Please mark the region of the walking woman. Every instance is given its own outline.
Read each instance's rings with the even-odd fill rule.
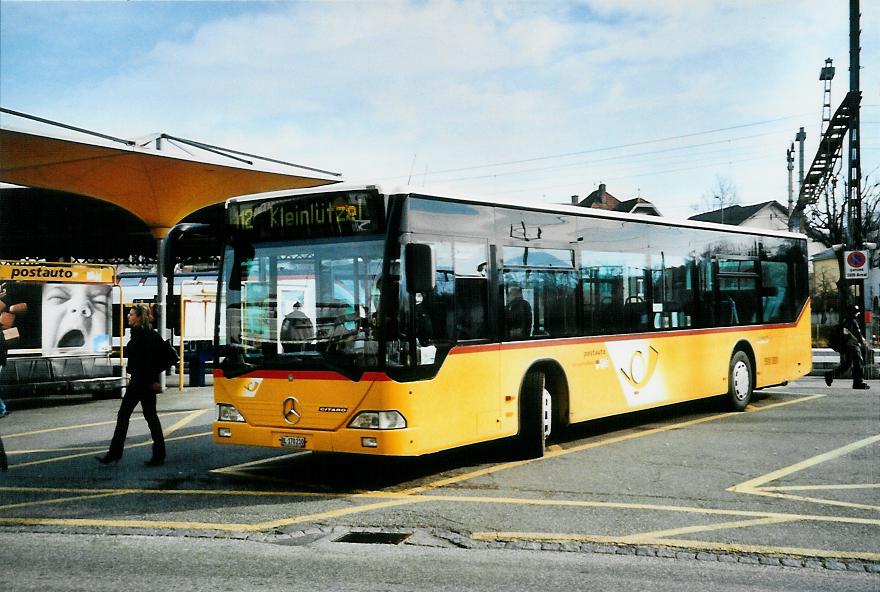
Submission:
[[[165,458],[165,445],[163,433],[156,410],[156,395],[161,389],[159,374],[165,370],[165,344],[159,335],[152,329],[150,309],[145,305],[136,303],[128,312],[127,322],[131,330],[131,338],[126,348],[128,361],[127,372],[131,375],[117,415],[117,422],[109,450],[103,457],[95,457],[101,465],[116,462],[121,458],[131,415],[136,405],[140,403],[144,417],[148,424],[153,442],[152,458],[144,464],[155,467],[162,465]]]

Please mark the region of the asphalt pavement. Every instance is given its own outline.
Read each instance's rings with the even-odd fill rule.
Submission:
[[[846,380],[827,388],[821,378],[808,377],[789,385],[763,391],[745,413],[725,413],[713,399],[579,425],[553,443],[543,460],[517,461],[504,441],[412,459],[386,459],[214,445],[210,433],[214,414],[211,387],[171,389],[159,396],[159,412],[168,442],[168,461],[160,468],[143,466],[150,453],[149,431],[136,410],[122,462],[102,467],[92,458],[107,449],[119,401],[65,400],[11,402],[12,413],[0,423],[10,465],[0,476],[0,535],[170,537],[201,544],[207,541],[244,541],[305,548],[336,543],[345,538],[381,546],[646,557],[666,560],[859,573],[875,586],[880,565],[878,454],[880,439],[880,382],[868,391],[853,391]]]

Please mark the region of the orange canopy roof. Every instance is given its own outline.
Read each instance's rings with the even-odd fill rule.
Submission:
[[[121,144],[101,145],[4,129],[0,129],[0,181],[19,185],[77,193],[113,203],[131,212],[147,224],[156,238],[162,238],[170,228],[190,213],[212,204],[220,203],[233,196],[268,191],[309,187],[338,183],[338,179],[260,170],[244,163],[229,165],[171,156],[155,150]]]

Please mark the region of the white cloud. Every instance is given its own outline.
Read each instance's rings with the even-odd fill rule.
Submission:
[[[573,3],[439,2],[326,2],[265,4],[202,22],[181,22],[176,31],[110,74],[95,73],[60,96],[40,99],[55,118],[117,134],[139,135],[159,130],[261,154],[342,171],[354,177],[420,177],[428,182],[474,175],[488,179],[454,183],[458,187],[514,196],[543,195],[559,201],[609,179],[609,190],[625,199],[640,191],[665,212],[678,208],[680,215],[723,174],[761,199],[785,199],[784,151],[798,126],[806,124],[811,139],[816,136],[822,92],[815,77],[825,57],[832,54],[838,66],[835,102],[846,86],[847,17],[844,8],[817,2],[590,1]],[[637,154],[675,145],[671,143],[634,147],[628,160],[602,160],[626,151],[547,160],[544,167],[522,164],[435,176],[431,171],[557,155],[797,115],[806,116],[741,131],[742,135],[773,132],[774,136],[736,142],[733,131],[701,139],[731,138],[727,152],[693,149],[683,154]],[[877,8],[863,5],[863,81],[867,103],[878,103],[877,60]],[[16,29],[3,27],[7,45]],[[520,174],[490,177],[502,171]]]

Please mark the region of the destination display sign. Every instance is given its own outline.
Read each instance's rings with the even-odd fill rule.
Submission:
[[[362,234],[375,234],[384,231],[384,200],[377,192],[364,190],[291,196],[262,201],[230,202],[228,209],[228,221],[234,230],[245,234],[255,241],[355,236]]]

